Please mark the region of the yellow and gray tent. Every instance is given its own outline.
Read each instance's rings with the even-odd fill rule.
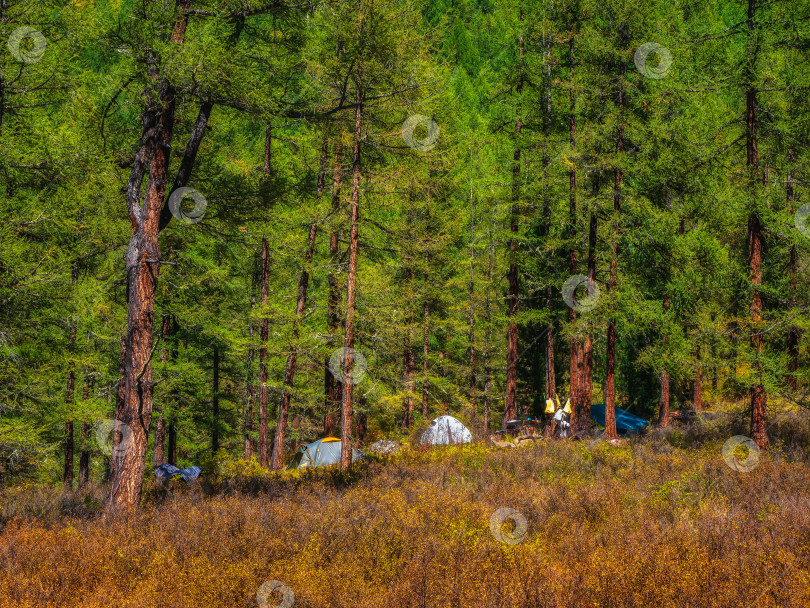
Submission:
[[[289,469],[300,469],[310,467],[327,466],[340,463],[342,444],[340,439],[332,437],[327,437],[305,445],[301,445],[296,452],[288,468]],[[363,458],[365,454],[361,451],[353,448],[352,453],[352,462]]]

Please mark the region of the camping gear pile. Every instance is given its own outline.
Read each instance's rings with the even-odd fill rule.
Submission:
[[[368,451],[377,454],[386,456],[396,454],[399,450],[399,446],[395,442],[388,440],[379,440],[370,446]]]

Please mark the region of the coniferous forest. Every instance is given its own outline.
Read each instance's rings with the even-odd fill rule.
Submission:
[[[810,402],[808,290],[810,279],[810,1],[804,0],[128,0],[0,0],[0,505],[0,606],[638,606],[807,606],[806,573],[810,567]],[[437,416],[454,416],[471,432],[472,444],[427,448],[423,439]],[[297,469],[300,447],[325,437],[341,439],[334,467]],[[199,474],[159,477],[166,464]],[[167,587],[165,567],[190,582]],[[640,420],[644,432],[627,433],[627,419]]]

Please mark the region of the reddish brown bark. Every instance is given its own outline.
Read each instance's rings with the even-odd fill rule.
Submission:
[[[335,344],[334,340],[340,328],[340,318],[339,309],[341,301],[341,290],[336,274],[332,270],[339,260],[339,233],[338,228],[334,228],[330,235],[330,268],[327,278],[329,286],[327,316],[327,322],[330,344]],[[336,425],[335,414],[338,410],[342,401],[342,385],[336,380],[329,367],[330,353],[325,356],[325,406],[324,429],[325,436],[335,436]],[[342,149],[339,140],[335,148],[335,155],[332,192],[332,214],[336,216],[340,208],[340,202],[342,171],[341,157]]]
[[[309,267],[313,258],[317,229],[317,220],[313,219],[310,226],[302,271],[299,281],[292,350],[287,360],[284,377],[284,381],[277,425],[274,439],[271,463],[273,469],[281,469],[284,464],[284,445],[292,390],[296,369],[297,360],[300,322],[306,305],[309,280]],[[328,136],[325,134],[321,150],[320,168],[316,191],[316,196],[320,198],[323,192],[325,180],[325,166],[327,161],[328,147]]]
[[[788,329],[787,346],[788,357],[787,382],[791,391],[795,392],[797,388],[797,378],[799,350],[799,329],[792,323]],[[788,258],[789,288],[788,298],[791,308],[795,309],[797,302],[797,258],[795,244],[791,243],[789,247]],[[794,194],[792,164],[794,159],[793,149],[788,149],[787,158],[789,165],[786,178],[786,198],[788,214],[792,217],[794,213]]]
[[[522,128],[521,111],[518,107],[515,129],[515,148],[513,158],[512,204],[510,222],[510,231],[512,235],[508,244],[510,261],[508,276],[509,287],[508,308],[508,335],[506,381],[506,390],[503,425],[505,429],[506,421],[515,419],[517,415],[516,399],[517,379],[517,326],[516,319],[518,299],[517,236],[518,226],[518,208],[520,197],[521,151],[518,143]],[[523,51],[524,37],[521,33],[518,44],[519,70],[516,92],[520,96],[523,86]],[[522,6],[520,12],[520,22],[524,22],[524,14]]]
[[[214,346],[213,351],[213,375],[212,398],[212,419],[211,446],[212,454],[216,454],[220,447],[219,434],[219,407],[220,385],[219,377],[220,369],[220,354],[218,346]]]
[[[670,387],[670,378],[665,362],[661,372],[661,385],[659,405],[659,411],[658,424],[662,427],[669,427],[669,421]],[[665,318],[670,306],[670,301],[668,297],[664,297],[663,308]],[[667,336],[664,336],[664,340],[667,341]]]
[[[64,450],[64,459],[63,482],[66,488],[71,489],[74,475],[74,427],[72,418],[65,421]],[[67,406],[71,409],[70,415],[72,415],[72,409],[74,397],[75,381],[75,374],[73,361],[71,361],[67,377],[66,402]],[[75,344],[75,338],[76,328],[72,325],[70,329],[69,343],[71,347]]]
[[[470,266],[469,291],[469,381],[471,408],[474,416],[477,412],[477,393],[476,388],[477,382],[475,368],[475,317],[474,294],[474,213],[473,182],[473,166],[472,162],[473,152],[471,147],[470,154]],[[423,408],[426,418],[427,416],[426,399],[427,395],[425,387],[424,393]],[[427,300],[425,306],[425,314],[427,320]],[[427,347],[427,333],[425,339],[425,350]],[[425,384],[427,381],[427,372],[425,368]],[[426,252],[426,264],[428,259],[428,253]]]
[[[360,145],[362,122],[362,101],[361,92],[358,87],[355,98],[356,108],[353,149],[352,189],[351,196],[351,222],[349,246],[349,261],[347,277],[347,290],[345,324],[345,337],[344,348],[354,349],[355,333],[355,308],[358,250],[359,209],[361,166]],[[343,373],[345,380],[343,384],[341,432],[341,470],[348,470],[352,461],[352,441],[353,385],[351,381],[354,363],[353,350],[346,350]]]
[[[81,488],[89,482],[90,464],[90,454],[88,450],[88,444],[90,440],[90,436],[89,425],[86,421],[82,421],[81,433],[82,449],[80,454],[79,471],[78,487]]]
[[[576,434],[583,426],[579,410],[582,399],[582,349],[573,330],[576,324],[577,315],[575,309],[569,308],[569,322],[572,329],[569,345],[569,377],[570,381],[569,396],[572,406],[570,426]],[[569,169],[569,215],[571,246],[569,257],[569,270],[572,276],[576,274],[578,268],[577,231],[577,202],[576,193],[577,183],[575,166],[571,165]],[[572,33],[569,43],[569,143],[573,152],[576,140],[575,94],[574,89],[574,59],[575,41]]]
[[[428,276],[427,265],[429,261],[429,254],[426,250],[425,255],[426,268],[424,280],[425,284],[424,309],[423,344],[423,366],[422,373],[423,377],[422,384],[422,414],[426,420],[429,414],[428,397],[428,367],[429,345],[429,329],[430,325],[428,292],[427,288],[428,284]],[[475,411],[474,392],[474,385],[473,388],[473,411]],[[473,356],[471,348],[471,357]]]
[[[607,334],[607,365],[605,385],[605,434],[607,438],[613,439],[618,437],[615,418],[615,377],[616,355],[616,328],[614,310],[608,321]],[[615,173],[614,196],[614,213],[611,246],[610,272],[608,290],[613,293],[617,284],[618,250],[620,210],[623,174],[621,168],[617,166]],[[623,91],[620,85],[618,92],[619,122],[617,144],[617,153],[622,154],[624,141],[623,107],[624,101]],[[624,65],[620,72],[624,75]]]
[[[762,300],[759,288],[762,284],[762,226],[757,210],[758,153],[757,146],[757,91],[755,87],[755,79],[751,66],[754,58],[749,58],[745,68],[746,86],[746,137],[747,163],[749,178],[750,213],[748,223],[749,269],[752,295],[750,307],[751,327],[750,344],[755,356],[752,366],[752,375],[755,383],[750,390],[751,410],[751,436],[761,450],[767,449],[768,445],[767,426],[767,397],[762,379],[763,372],[760,358],[763,347],[763,336],[761,332],[762,310]],[[748,35],[752,37],[756,36],[756,0],[748,0]]]
[[[259,465],[266,468],[268,462],[268,440],[267,415],[268,395],[267,384],[268,378],[267,361],[268,322],[266,309],[269,293],[269,245],[267,239],[263,237],[262,242],[261,269],[261,301],[262,317],[260,327],[260,350],[259,354],[260,376],[259,399]]]
[[[702,378],[701,355],[700,345],[697,345],[695,349],[695,357],[697,365],[693,382],[692,393],[692,400],[694,408],[698,412],[702,411]]]
[[[406,332],[404,339],[403,360],[403,369],[404,385],[406,392],[403,405],[403,421],[402,426],[409,429],[413,422],[414,402],[415,366],[415,352],[412,343],[413,336],[410,327]]]
[[[580,418],[584,429],[590,424],[590,414],[592,401],[593,383],[593,340],[591,331],[586,331],[581,353],[582,369],[580,383],[581,407]],[[588,253],[588,275],[589,293],[591,293],[595,285],[595,262],[597,235],[597,215],[591,212],[589,222]]]
[[[317,223],[314,219],[310,226],[303,267],[299,281],[295,325],[293,332],[293,343],[292,350],[288,357],[285,369],[283,390],[279,410],[279,414],[273,446],[272,459],[272,469],[281,469],[284,464],[284,446],[292,388],[296,371],[296,364],[298,351],[299,327],[306,304],[309,281],[309,268],[314,252],[317,229]]]
[[[75,363],[71,357],[66,384],[66,404],[69,410],[68,415],[69,417],[65,424],[64,451],[64,459],[63,482],[68,489],[72,489],[72,485],[74,474],[74,429],[72,417],[73,413],[74,394],[75,386]],[[74,322],[70,321],[69,325],[68,348],[69,353],[72,357],[75,346],[76,336],[76,327]],[[78,279],[79,274],[78,259],[73,264],[71,274],[71,285],[75,285]]]
[[[246,408],[244,423],[244,459],[250,459],[253,455],[253,445],[252,434],[254,430],[254,412],[253,410],[255,397],[254,386],[253,364],[255,353],[254,348],[251,346],[248,351],[248,376],[246,381],[245,394]],[[249,326],[249,331],[250,343],[253,344],[254,330],[254,326],[252,322]]]
[[[172,420],[168,425],[168,430],[167,434],[168,438],[168,455],[167,460],[169,464],[177,466],[177,432],[175,423]]]
[[[175,109],[175,90],[167,78],[160,78],[157,59],[151,56],[147,61],[148,74],[158,86],[158,99],[151,99],[147,90],[147,103],[142,114],[142,139],[134,160],[126,190],[126,198],[133,230],[126,256],[128,309],[123,400],[117,412],[114,446],[120,446],[123,424],[129,427],[126,446],[114,452],[114,466],[107,506],[109,512],[138,505],[144,475],[145,459],[153,405],[153,389],[151,361],[154,299],[160,265],[159,230],[168,223],[170,214],[165,203],[166,186]],[[174,186],[183,186],[190,174],[212,103],[206,102],[202,107],[183,157]],[[172,37],[175,45],[183,44],[190,0],[177,0],[175,5],[176,17]],[[149,161],[149,177],[145,200],[141,204],[140,189]]]
[[[490,360],[491,314],[490,289],[493,280],[494,260],[494,243],[492,231],[492,227],[490,225],[489,244],[488,269],[486,288],[485,305],[486,324],[484,344],[484,432],[488,436],[490,428],[491,412],[491,400],[492,372]]]

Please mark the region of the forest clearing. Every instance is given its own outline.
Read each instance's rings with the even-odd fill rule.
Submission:
[[[0,606],[251,607],[808,606],[810,400],[807,295],[810,291],[810,0],[88,0],[0,0],[0,565]]]

